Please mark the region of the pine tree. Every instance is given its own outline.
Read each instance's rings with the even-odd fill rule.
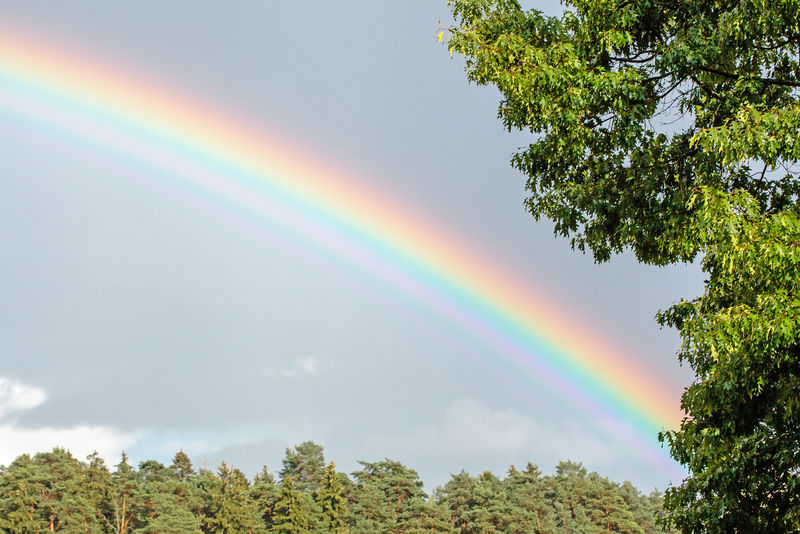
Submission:
[[[275,478],[264,465],[261,471],[254,478],[254,480],[248,492],[249,499],[258,511],[259,516],[263,525],[271,525],[276,504],[280,498],[281,490],[276,483]]]
[[[493,473],[486,471],[477,478],[474,494],[475,506],[466,514],[467,524],[467,532],[475,533],[488,532],[504,532],[509,527],[513,511],[506,498],[502,483]]]
[[[346,515],[346,503],[344,493],[344,489],[341,483],[339,475],[335,469],[335,465],[332,461],[323,471],[322,482],[322,486],[315,495],[315,500],[321,510],[321,525],[325,532],[339,533],[346,531],[344,519]]]
[[[456,528],[452,525],[449,519],[448,509],[443,505],[437,504],[433,499],[424,499],[420,497],[413,497],[409,501],[398,519],[396,527],[394,531],[398,533],[409,534],[448,533],[453,533],[457,532]]]
[[[48,528],[48,522],[41,509],[38,508],[39,492],[34,482],[36,466],[28,454],[19,456],[11,465],[1,470],[0,487],[0,531],[12,534],[23,534],[35,532],[45,532]]]
[[[81,485],[86,491],[90,507],[94,512],[96,520],[99,524],[104,525],[111,514],[111,507],[112,479],[104,460],[95,451],[87,457],[87,464],[82,471],[82,478]]]
[[[167,468],[158,462],[150,460],[141,463],[139,469],[140,499],[146,511],[143,517],[143,523],[141,527],[134,530],[134,534],[179,534],[198,530],[201,524],[200,520],[191,508],[186,482],[181,481],[173,469]]]
[[[120,461],[111,477],[112,483],[110,498],[111,506],[110,514],[112,518],[107,518],[106,522],[113,534],[129,534],[137,524],[135,513],[136,500],[139,494],[136,472],[128,462],[128,455],[123,450]]]
[[[587,513],[592,520],[595,526],[605,532],[610,532],[630,534],[644,534],[642,527],[636,523],[632,512],[626,504],[620,486],[593,472],[588,477],[589,492],[586,498]]]
[[[559,463],[556,467],[556,475],[547,478],[547,495],[555,514],[554,519],[559,528],[566,532],[581,534],[594,534],[597,530],[588,515],[585,505],[588,493],[587,470],[579,463],[568,461]]]
[[[478,482],[463,469],[460,473],[452,475],[450,480],[441,488],[437,489],[437,500],[449,510],[451,522],[456,528],[459,533],[467,533],[469,512],[476,506],[475,495],[475,489]]]
[[[385,493],[376,484],[364,484],[358,483],[355,487],[351,497],[351,501],[347,509],[348,513],[347,523],[352,534],[364,534],[387,533],[392,532],[395,525],[395,519],[393,510],[387,501]]]
[[[175,454],[170,469],[180,481],[188,481],[192,476],[196,475],[196,471],[194,469],[190,458],[181,450]]]
[[[285,475],[281,490],[280,498],[276,504],[273,518],[271,531],[276,533],[299,534],[304,534],[309,532],[309,513],[308,504],[301,493],[295,489],[293,479],[291,475]]]
[[[504,483],[508,500],[512,507],[511,530],[513,534],[524,532],[538,533],[551,532],[554,528],[552,509],[548,506],[545,496],[545,484],[540,471],[535,465],[528,463],[524,471],[519,471],[511,466]]]
[[[296,446],[292,449],[287,448],[280,473],[282,481],[287,476],[291,476],[293,480],[293,486],[300,492],[313,492],[318,490],[322,482],[322,475],[325,465],[323,447],[311,441],[307,441]]]
[[[100,534],[102,530],[90,499],[82,485],[82,466],[67,450],[59,448],[55,448],[50,452],[36,454],[33,459],[34,469],[30,481],[35,487],[34,491],[38,494],[38,506],[47,518],[49,531],[79,532],[87,534]]]
[[[216,483],[211,489],[211,497],[209,514],[205,521],[207,532],[215,534],[225,534],[234,532],[252,534],[263,530],[259,515],[259,510],[249,497],[249,483],[243,473],[238,469],[230,467],[223,461],[219,468]]]

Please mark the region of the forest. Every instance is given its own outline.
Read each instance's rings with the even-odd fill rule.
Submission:
[[[286,450],[279,472],[273,473],[264,468],[250,480],[242,471],[224,462],[214,470],[194,465],[188,455],[179,451],[168,466],[154,460],[141,461],[135,468],[125,454],[112,470],[96,452],[82,461],[63,448],[20,457],[0,470],[0,530],[7,534],[57,532],[94,534],[263,533],[510,533],[645,533],[670,532],[655,526],[663,496],[655,491],[645,496],[629,482],[616,483],[569,460],[558,464],[555,474],[545,475],[531,462],[521,469],[511,466],[503,479],[488,471],[474,476],[463,470],[429,495],[415,470],[389,458],[373,462],[359,461],[360,469],[349,474],[337,471],[334,462],[326,463],[323,446],[308,441]]]

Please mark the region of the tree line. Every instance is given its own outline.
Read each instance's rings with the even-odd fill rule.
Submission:
[[[336,470],[334,462],[326,463],[322,446],[309,441],[286,450],[281,469],[274,475],[265,468],[250,479],[240,470],[224,462],[214,470],[194,466],[188,455],[179,451],[168,465],[150,459],[133,467],[126,453],[112,471],[96,452],[82,462],[65,449],[20,456],[9,465],[0,469],[0,531],[11,534],[57,532],[93,534],[173,534],[197,532],[212,534],[300,533],[405,534],[438,533],[469,534],[502,533],[612,533],[646,534],[668,532],[655,525],[663,500],[659,491],[644,495],[629,482],[616,483],[574,462],[559,462],[554,475],[544,475],[533,463],[520,470],[511,465],[503,479],[488,471],[474,477],[465,471],[452,475],[448,482],[427,495],[416,471],[395,460],[359,461],[360,469],[348,475]]]

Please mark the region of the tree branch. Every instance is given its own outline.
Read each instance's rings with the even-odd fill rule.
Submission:
[[[769,78],[751,77],[749,78],[768,85],[775,85],[791,87],[800,87],[800,82]],[[731,79],[738,80],[744,76],[707,67],[700,66],[699,69],[705,72],[719,75]]]

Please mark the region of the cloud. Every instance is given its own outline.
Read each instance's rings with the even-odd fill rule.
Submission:
[[[13,412],[35,408],[45,402],[47,397],[45,393],[42,389],[17,382],[5,377],[0,377],[0,420],[8,414]]]
[[[58,446],[67,449],[78,458],[83,458],[94,451],[109,462],[118,457],[120,451],[131,444],[141,435],[137,432],[123,432],[108,426],[77,425],[70,427],[56,427],[50,426],[35,428],[26,428],[15,420],[0,423],[0,465],[7,465],[21,454],[48,451]],[[15,412],[23,412],[41,405],[48,399],[45,391],[39,388],[21,383],[5,377],[0,377],[0,418]]]
[[[540,436],[539,425],[531,418],[517,411],[510,409],[493,410],[481,401],[469,398],[460,398],[448,405],[440,422],[417,427],[400,436],[373,436],[368,441],[367,449],[404,452],[437,456],[451,456],[455,454],[462,457],[489,456],[513,456],[529,449],[531,444],[537,441]]]
[[[312,357],[308,357],[298,360],[296,363],[297,368],[308,374],[312,375],[317,373],[318,369],[318,359]]]
[[[265,370],[265,374],[271,378],[293,377],[305,374],[306,375],[314,375],[318,373],[319,367],[319,359],[315,357],[296,358],[291,367],[283,369],[275,369],[271,368]]]
[[[438,417],[431,421],[404,431],[400,430],[382,434],[373,434],[365,442],[360,453],[370,458],[392,457],[416,468],[429,488],[446,483],[450,475],[464,469],[476,474],[487,469],[502,475],[510,465],[525,465],[528,461],[538,465],[547,473],[552,471],[559,461],[570,459],[581,462],[590,470],[619,481],[628,479],[644,490],[653,486],[652,480],[662,480],[661,486],[682,479],[672,462],[651,445],[625,442],[623,449],[619,444],[620,425],[611,420],[593,420],[566,418],[555,409],[540,412],[535,418],[513,409],[504,408],[494,409],[481,400],[470,398],[460,398],[450,403]]]
[[[118,458],[121,451],[134,442],[140,434],[133,432],[121,432],[111,427],[82,425],[66,428],[46,427],[31,429],[19,427],[13,424],[0,425],[0,464],[7,465],[21,454],[48,451],[56,447],[61,447],[70,451],[75,457],[82,459],[96,450],[107,462],[114,463],[114,459]]]

